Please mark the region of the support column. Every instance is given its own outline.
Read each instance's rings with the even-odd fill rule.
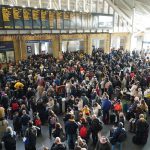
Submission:
[[[26,1],[28,2],[28,7],[30,7],[30,0]]]
[[[78,0],[75,0],[75,11],[78,11]]]
[[[68,8],[66,9],[70,10],[70,0],[68,0],[67,3]]]
[[[49,8],[52,9],[52,0],[49,0]]]

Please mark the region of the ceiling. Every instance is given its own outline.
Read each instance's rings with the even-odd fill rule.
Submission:
[[[88,12],[92,12],[103,13],[104,11],[104,5],[103,0],[0,0],[0,4],[10,5],[14,5],[26,7],[33,7],[46,8],[58,10],[62,9],[63,10],[79,11]],[[121,17],[130,25],[134,25],[134,28],[140,30],[140,31],[144,31],[146,29],[150,29],[150,23],[149,19],[150,15],[150,0],[104,0],[110,5],[119,15]]]
[[[131,22],[133,21],[134,28],[138,28],[136,29],[143,31],[150,28],[150,23],[149,19],[150,15],[150,0],[107,0],[110,1],[121,10],[124,14]]]

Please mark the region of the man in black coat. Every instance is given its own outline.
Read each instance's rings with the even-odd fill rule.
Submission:
[[[97,118],[95,114],[92,116],[92,120],[90,129],[92,134],[93,143],[95,146],[98,140],[98,132],[102,130],[103,126],[102,127],[102,122]]]

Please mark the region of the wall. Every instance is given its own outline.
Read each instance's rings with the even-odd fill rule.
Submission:
[[[62,55],[61,44],[63,40],[76,39],[83,39],[84,41],[85,54],[86,53],[91,54],[92,52],[92,39],[103,39],[105,40],[104,49],[105,52],[108,53],[110,48],[110,34],[108,33],[88,33],[84,34],[78,33],[71,33],[69,34],[42,34],[18,35],[1,35],[0,37],[0,41],[13,41],[14,43],[15,55],[16,61],[23,60],[27,59],[26,45],[26,41],[35,40],[51,40],[52,42],[52,44],[53,56],[57,58],[61,56]]]
[[[126,32],[128,33],[124,32],[126,33],[121,32],[119,33],[112,33],[111,36],[111,40],[112,38],[125,37],[126,39],[125,46],[125,50],[128,50],[129,52],[131,45],[131,33]]]

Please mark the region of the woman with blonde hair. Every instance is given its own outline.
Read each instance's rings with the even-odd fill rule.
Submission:
[[[144,115],[145,114],[140,114],[139,117],[138,121],[137,119],[136,128],[136,134],[133,138],[132,141],[133,139],[133,143],[140,145],[145,145],[147,142],[149,130],[149,125],[147,121],[145,120]]]

